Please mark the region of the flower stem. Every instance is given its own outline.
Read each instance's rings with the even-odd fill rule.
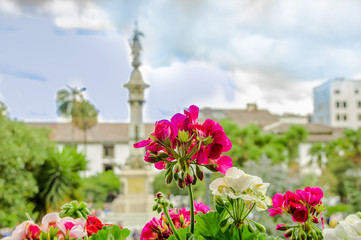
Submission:
[[[170,226],[172,230],[174,235],[175,235],[178,240],[181,240],[179,235],[176,231],[176,229],[171,218],[170,217],[169,213],[168,212],[168,208],[164,206],[163,207],[163,211],[166,216]]]
[[[190,202],[190,209],[191,217],[190,222],[191,220],[191,225],[190,230],[193,235],[194,233],[194,217],[195,219],[194,212],[194,202],[193,198],[194,200],[193,194],[192,185],[188,185],[189,198]]]
[[[242,224],[238,229],[239,239],[242,240],[242,231],[243,229]]]

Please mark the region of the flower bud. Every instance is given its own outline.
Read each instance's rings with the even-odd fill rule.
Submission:
[[[203,173],[198,165],[196,165],[196,175],[199,180],[202,181],[204,177],[204,173]]]
[[[253,223],[259,232],[263,233],[267,232],[266,231],[265,227],[261,224],[253,221]]]
[[[215,198],[215,202],[217,206],[224,207],[224,202],[222,198],[220,196],[216,195]]]
[[[178,134],[178,138],[180,142],[187,142],[189,139],[189,132],[182,130],[183,131],[179,131]]]
[[[178,187],[182,189],[185,187],[185,184],[183,180],[182,179],[178,179]]]
[[[173,178],[173,174],[171,173],[167,176],[166,181],[166,183],[169,184],[172,182]]]
[[[281,231],[285,231],[289,229],[289,226],[288,226],[284,224],[278,224],[276,228],[276,230]]]
[[[289,229],[285,232],[284,237],[288,239],[288,238],[292,236],[293,230],[294,229]]]
[[[164,198],[164,197],[163,193],[159,192],[156,194],[156,198],[159,199],[160,199]]]
[[[318,224],[319,222],[318,218],[314,216],[313,215],[312,221],[313,223]]]
[[[249,232],[253,233],[254,231],[254,230],[250,223],[249,222],[247,226],[249,231]]]
[[[184,180],[186,185],[191,185],[193,182],[193,177],[189,174],[187,172],[187,175]]]
[[[184,218],[183,214],[180,214],[179,217],[180,224],[183,225],[184,223]]]
[[[219,225],[222,229],[223,228],[227,225],[228,221],[229,218],[222,220]]]

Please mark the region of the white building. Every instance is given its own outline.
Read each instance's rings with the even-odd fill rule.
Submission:
[[[50,138],[56,142],[60,149],[65,146],[70,146],[74,144],[76,145],[78,152],[84,153],[88,162],[88,168],[85,174],[87,176],[94,175],[101,172],[112,169],[115,173],[120,174],[120,167],[124,165],[130,153],[129,140],[130,142],[129,131],[129,124],[125,123],[99,123],[87,131],[86,144],[84,137],[84,132],[76,128],[72,128],[70,123],[27,123],[28,125],[36,127],[46,127],[52,130]],[[154,129],[154,124],[145,124],[145,132],[148,136]]]
[[[344,79],[339,78],[339,79],[330,80],[319,86],[314,88],[313,92],[314,112],[312,120],[315,123],[323,124],[334,127],[339,127],[357,129],[361,126],[361,81]]]

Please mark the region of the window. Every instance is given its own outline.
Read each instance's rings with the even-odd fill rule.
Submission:
[[[336,116],[336,120],[339,121],[340,119],[340,114],[337,114]]]
[[[339,94],[340,92],[341,91],[337,89],[335,90],[334,91],[335,94]]]
[[[361,121],[361,114],[358,115],[358,120]]]
[[[348,120],[347,119],[347,115],[345,113],[343,116],[344,121]]]
[[[357,90],[356,88],[354,91],[355,94],[358,94],[359,92],[358,88]]]
[[[347,108],[347,102],[345,101],[336,101],[336,105],[335,103],[336,107],[337,108]]]
[[[113,170],[113,165],[111,164],[104,164],[104,171],[108,171]]]
[[[103,157],[110,158],[114,158],[114,145],[104,145],[103,148]]]
[[[358,108],[361,108],[361,101],[358,101]]]

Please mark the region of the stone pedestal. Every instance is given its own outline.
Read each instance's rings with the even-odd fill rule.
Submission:
[[[154,204],[153,188],[152,186],[154,178],[154,174],[152,170],[147,168],[141,169],[124,168],[121,172],[120,179],[123,185],[123,191],[113,202],[113,211],[120,213],[141,213],[152,212],[152,207]]]

